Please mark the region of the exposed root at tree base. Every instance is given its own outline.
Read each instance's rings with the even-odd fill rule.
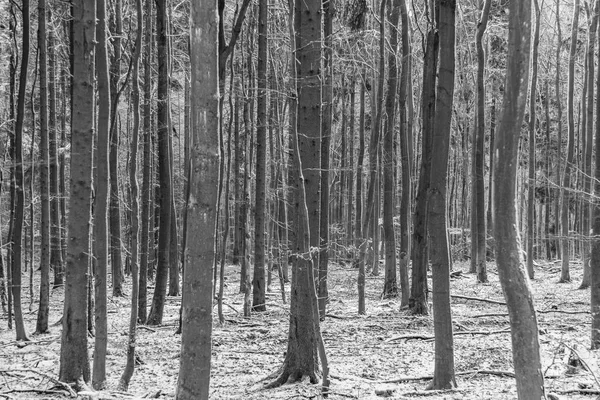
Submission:
[[[293,383],[307,379],[309,380],[311,384],[316,384],[320,381],[320,377],[315,373],[309,374],[299,371],[291,371],[287,369],[284,369],[275,380],[265,386],[265,389],[270,389],[279,387],[287,383]]]

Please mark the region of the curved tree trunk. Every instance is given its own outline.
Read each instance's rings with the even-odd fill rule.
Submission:
[[[22,40],[23,45],[20,70],[16,120],[14,136],[13,159],[13,164],[12,168],[15,198],[13,220],[11,270],[11,288],[14,310],[15,327],[17,340],[29,340],[25,329],[23,317],[21,299],[23,225],[24,217],[24,189],[23,158],[23,130],[25,111],[25,102],[30,44],[29,0],[24,0],[22,4],[23,29]]]
[[[522,259],[516,212],[516,185],[518,146],[521,126],[527,101],[531,27],[531,5],[529,0],[510,3],[508,55],[506,81],[502,115],[495,144],[496,162],[494,166],[494,230],[497,248],[497,260],[499,276],[503,289],[510,317],[514,367],[516,377],[518,398],[522,400],[545,399],[543,374],[541,369],[536,314],[526,269]]]

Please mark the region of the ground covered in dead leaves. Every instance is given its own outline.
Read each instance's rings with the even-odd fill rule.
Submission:
[[[451,391],[435,392],[425,390],[434,365],[433,326],[432,316],[413,316],[400,309],[399,299],[381,299],[383,276],[369,276],[367,284],[367,315],[357,315],[357,271],[347,266],[335,265],[330,266],[330,300],[328,316],[322,326],[331,372],[331,399],[516,399],[516,387],[512,371],[511,350],[508,318],[495,266],[489,263],[490,284],[477,284],[474,276],[464,272],[452,279],[455,358],[457,388]],[[275,373],[283,361],[287,338],[289,305],[282,303],[278,283],[274,283],[268,295],[267,312],[253,315],[251,319],[243,319],[238,267],[228,267],[226,277],[225,324],[219,326],[215,310],[211,399],[319,399],[320,387],[306,382],[285,385],[276,389],[264,389],[269,375]],[[549,263],[536,266],[536,278],[532,283],[538,315],[543,366],[547,390],[562,399],[595,399],[600,393],[598,353],[589,351],[590,333],[589,290],[578,290],[581,278],[581,265],[572,263],[572,283],[558,284],[560,264]],[[179,362],[180,336],[175,335],[180,298],[168,298],[165,309],[164,326],[139,328],[137,349],[141,362],[136,368],[128,394],[114,390],[125,365],[129,308],[129,298],[109,298],[108,390],[99,393],[99,399],[174,398]],[[61,326],[53,325],[50,334],[31,336],[32,342],[18,344],[14,339],[15,332],[7,330],[6,312],[0,320],[0,399],[49,399],[74,397],[56,380],[58,376]],[[52,291],[51,323],[59,321],[62,310],[63,290]],[[36,310],[35,297],[32,311],[26,313],[27,328],[31,331],[35,328]],[[468,265],[456,263],[453,271],[468,271]],[[24,288],[26,311],[30,300]],[[90,355],[94,340],[90,337]]]

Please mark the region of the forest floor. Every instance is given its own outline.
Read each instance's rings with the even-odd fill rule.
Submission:
[[[321,324],[331,371],[331,399],[413,399],[516,399],[516,383],[511,375],[513,369],[508,316],[504,305],[482,300],[504,301],[495,264],[488,263],[490,284],[478,284],[465,263],[455,263],[454,270],[464,272],[451,280],[453,294],[452,307],[455,337],[454,342],[457,389],[447,391],[425,391],[434,366],[433,316],[413,316],[400,309],[400,299],[382,299],[383,276],[369,276],[367,282],[367,315],[357,315],[357,270],[334,264],[330,266],[328,318]],[[219,325],[215,306],[214,313],[211,399],[318,399],[320,387],[306,382],[285,385],[275,389],[264,388],[283,361],[288,335],[289,305],[282,304],[278,281],[274,283],[268,297],[267,312],[252,315],[250,319],[243,319],[243,295],[239,294],[239,269],[230,265],[226,271],[225,324]],[[540,332],[542,363],[547,391],[555,393],[562,399],[591,399],[600,394],[598,352],[589,352],[590,336],[589,290],[578,290],[581,279],[581,264],[572,263],[572,283],[558,284],[560,263],[541,263],[536,266],[536,279],[532,282]],[[180,297],[168,297],[162,326],[138,328],[137,350],[143,364],[137,366],[128,393],[115,391],[125,364],[130,302],[128,296],[109,300],[109,339],[107,360],[108,390],[99,392],[99,399],[174,398],[179,363],[180,335],[175,335]],[[14,330],[7,330],[5,312],[0,320],[0,399],[53,399],[70,397],[52,381],[58,377],[61,325],[53,324],[49,334],[32,336],[29,343],[16,343]],[[56,289],[51,294],[51,323],[59,322],[62,310],[63,289]],[[25,314],[26,326],[31,332],[36,325],[36,304]],[[570,369],[567,362],[575,356],[580,358],[583,367]],[[28,310],[29,301],[28,288],[24,288],[24,309]],[[89,338],[91,356],[94,340]],[[289,300],[289,283],[286,287]]]

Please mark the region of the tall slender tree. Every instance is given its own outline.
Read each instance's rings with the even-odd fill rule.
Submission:
[[[568,135],[567,158],[565,163],[561,188],[561,256],[562,258],[560,282],[567,282],[571,281],[569,267],[570,253],[569,226],[570,216],[571,182],[571,171],[574,158],[575,145],[574,96],[575,63],[577,44],[579,25],[580,0],[575,0],[573,11],[573,15],[569,56],[568,79],[567,113],[568,119]]]
[[[40,103],[40,181],[41,203],[41,220],[40,229],[41,233],[40,260],[41,275],[40,280],[40,297],[36,328],[36,332],[43,333],[48,331],[49,304],[50,290],[50,197],[49,188],[50,184],[49,177],[49,152],[48,81],[47,43],[46,0],[38,0],[38,46],[40,87],[39,91]]]
[[[22,41],[22,48],[15,128],[12,153],[13,162],[12,169],[13,179],[14,205],[11,213],[12,239],[11,251],[12,255],[10,264],[11,272],[11,290],[14,309],[14,315],[17,340],[29,340],[24,325],[21,300],[23,227],[24,217],[24,184],[23,161],[23,129],[25,113],[25,103],[30,45],[30,7],[29,0],[24,0],[21,7],[23,24]]]
[[[95,389],[104,389],[106,385],[106,359],[108,339],[107,312],[107,283],[109,244],[108,228],[109,184],[109,146],[110,124],[110,90],[107,43],[108,32],[107,25],[106,4],[105,0],[97,0],[97,35],[98,43],[96,47],[97,88],[99,96],[98,108],[96,152],[94,157],[95,165],[94,188],[94,261],[94,283],[95,295],[94,308],[95,336],[92,383]]]
[[[265,256],[266,245],[265,240],[266,183],[266,164],[267,142],[266,138],[267,120],[267,68],[268,62],[267,58],[268,6],[267,0],[260,0],[259,5],[258,28],[258,42],[257,87],[258,91],[257,102],[256,180],[255,203],[255,236],[253,290],[253,311],[266,311]]]
[[[93,134],[94,128],[94,81],[95,77],[94,58],[94,50],[96,42],[96,1],[78,0],[73,2],[72,13],[72,116],[71,124],[72,134],[71,149],[70,184],[71,188],[68,231],[69,235],[67,251],[65,275],[65,296],[62,323],[63,328],[62,333],[59,378],[65,382],[75,382],[81,386],[90,382],[90,372],[89,357],[87,345],[88,269],[90,238],[90,220]]]

